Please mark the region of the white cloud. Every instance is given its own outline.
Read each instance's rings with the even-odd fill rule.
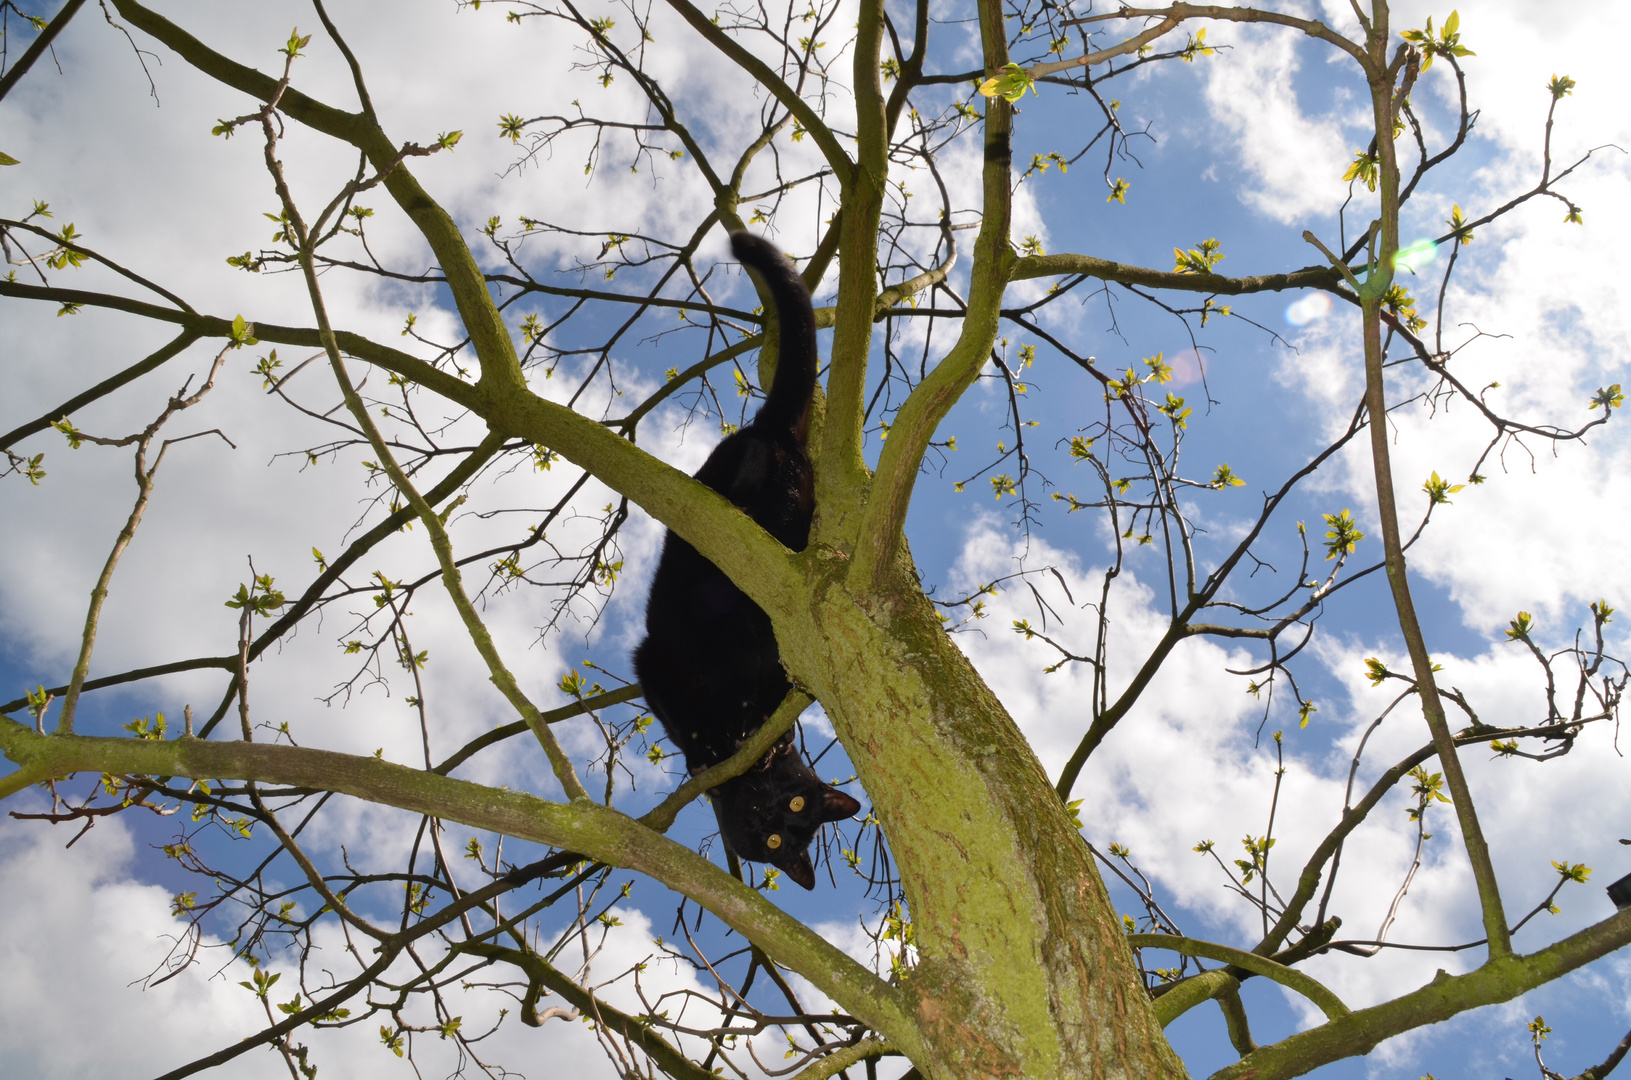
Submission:
[[[183,924],[169,915],[170,898],[162,888],[130,879],[126,871],[134,853],[130,832],[117,820],[102,822],[70,850],[63,850],[69,830],[8,822],[0,826],[0,877],[9,883],[2,901],[7,932],[0,940],[0,965],[7,975],[0,983],[0,1055],[17,1075],[78,1078],[104,1069],[116,1058],[121,1075],[152,1075],[234,1042],[265,1024],[254,998],[228,977],[211,977],[210,968],[201,965],[146,991],[138,984],[165,960],[171,937],[182,934]],[[255,1051],[238,1060],[235,1075],[273,1078],[288,1073],[267,1051]]]
[[[140,982],[161,965],[185,924],[171,916],[167,890],[130,877],[136,847],[128,826],[116,819],[104,821],[66,851],[67,828],[9,821],[0,824],[0,877],[11,884],[0,903],[8,931],[0,943],[0,959],[7,976],[0,984],[0,1053],[14,1073],[44,1078],[81,1077],[117,1061],[119,1075],[155,1075],[227,1046],[265,1027],[266,1017],[255,997],[238,983],[251,975],[242,962],[217,971],[225,956],[216,937],[206,935],[203,962],[160,984],[144,988]],[[706,1027],[719,1019],[687,995],[707,992],[690,969],[658,958],[649,917],[638,909],[619,906],[612,912],[621,924],[591,936],[592,958],[588,976],[602,1000],[627,1011],[640,1011],[642,991],[652,1001],[663,998],[676,1019],[685,1000],[685,1022]],[[492,1037],[475,1045],[486,1061],[524,1070],[544,1052],[554,1068],[575,1076],[616,1075],[590,1028],[581,1022],[552,1020],[539,1030],[520,1025],[513,996],[481,987],[490,975],[477,972],[469,989],[447,988],[448,1007],[463,1018],[466,1032],[486,1030],[504,1007],[511,1015]],[[382,1013],[378,1020],[339,1030],[297,1032],[323,1072],[367,1076],[386,1066],[391,1055],[379,1044],[378,1027],[391,1019]],[[316,934],[313,967],[344,976],[356,969],[336,928],[329,924]],[[233,1076],[276,1078],[289,1075],[280,1058],[271,1050],[257,1047],[227,1065]],[[415,1058],[426,1073],[454,1067],[454,1045],[420,1034],[414,1041]],[[280,1003],[298,992],[296,969],[276,958],[268,969],[280,975],[271,997]],[[582,961],[575,943],[562,955],[561,966],[569,971]],[[404,1014],[410,1023],[436,1023],[420,1005]],[[649,961],[638,982],[623,974]],[[413,972],[406,962],[390,974],[404,978]],[[363,1000],[354,998],[349,1007],[360,1014]],[[547,996],[541,1006],[559,1005],[559,999]],[[435,960],[434,946],[420,958]]]
[[[1330,213],[1341,202],[1346,186],[1340,178],[1353,153],[1343,129],[1369,114],[1354,111],[1362,102],[1343,102],[1347,106],[1311,116],[1297,97],[1296,77],[1308,54],[1307,46],[1289,31],[1233,25],[1209,27],[1213,41],[1225,34],[1233,49],[1222,57],[1208,57],[1206,99],[1213,116],[1235,139],[1235,153],[1256,182],[1241,197],[1254,211],[1287,224]]]

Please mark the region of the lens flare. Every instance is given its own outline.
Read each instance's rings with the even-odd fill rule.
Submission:
[[[1167,359],[1172,371],[1170,383],[1174,388],[1201,383],[1209,366],[1206,360],[1192,348],[1187,348],[1170,355]]]
[[[1314,292],[1295,301],[1286,308],[1284,317],[1287,324],[1298,327],[1305,326],[1325,318],[1331,311],[1332,303],[1329,296],[1322,292]]]
[[[1435,260],[1437,246],[1431,239],[1419,239],[1398,251],[1394,262],[1397,268],[1413,273],[1418,273]]]

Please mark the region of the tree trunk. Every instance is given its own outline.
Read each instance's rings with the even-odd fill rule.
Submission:
[[[880,591],[858,598],[843,586],[849,559],[832,549],[811,549],[811,633],[777,627],[786,665],[823,702],[883,824],[909,904],[919,961],[904,983],[932,1058],[915,1064],[930,1077],[1182,1077],[1188,1075],[1166,1038],[1138,979],[1120,922],[1087,848],[1019,728],[947,634],[905,558]]]

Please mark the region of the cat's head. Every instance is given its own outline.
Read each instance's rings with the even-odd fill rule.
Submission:
[[[860,803],[848,794],[823,782],[795,753],[775,758],[769,767],[751,772],[716,788],[713,794],[723,837],[730,848],[740,859],[772,863],[805,889],[814,889],[815,875],[808,847],[823,824],[852,817],[862,809]]]

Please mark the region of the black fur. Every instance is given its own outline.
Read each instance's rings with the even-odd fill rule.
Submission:
[[[727,758],[767,720],[789,690],[768,616],[690,544],[669,532],[655,576],[647,607],[647,637],[635,651],[634,664],[650,707],[695,774]],[[807,543],[813,510],[813,475],[806,449],[808,411],[816,380],[817,358],[814,319],[809,294],[793,265],[768,242],[745,233],[734,233],[731,247],[742,263],[758,273],[769,289],[779,322],[781,344],[773,385],[754,420],[720,442],[695,477],[728,498],[789,549],[802,550]],[[807,848],[822,824],[855,815],[861,806],[854,798],[822,782],[797,751],[791,732],[750,771],[711,790],[725,844],[741,859],[773,863],[806,889],[814,887],[814,870]]]

